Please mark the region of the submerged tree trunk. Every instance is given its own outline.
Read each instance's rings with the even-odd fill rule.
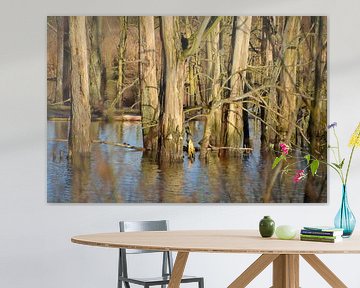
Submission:
[[[182,161],[183,155],[183,108],[184,90],[185,68],[185,62],[187,58],[195,54],[198,50],[202,40],[208,35],[219,21],[220,17],[205,17],[196,33],[191,38],[192,42],[185,46],[181,36],[179,24],[179,17],[165,16],[161,18],[161,33],[164,55],[164,64],[165,90],[162,96],[161,103],[160,133],[158,158],[161,163],[165,162],[169,163]]]
[[[207,149],[209,145],[216,146],[221,146],[221,106],[218,104],[221,99],[221,73],[220,52],[219,54],[220,46],[220,23],[218,23],[209,37],[212,44],[207,48],[211,51],[212,58],[207,60],[211,61],[212,65],[211,69],[212,73],[209,75],[212,79],[211,86],[209,87],[210,91],[209,96],[209,112],[205,119],[204,130],[203,138],[201,144],[200,158],[205,158],[207,155]]]
[[[287,18],[285,27],[283,44],[282,45],[282,67],[280,75],[280,87],[279,94],[281,119],[279,121],[278,131],[280,135],[280,141],[285,141],[289,136],[292,141],[295,130],[295,126],[294,125],[296,121],[297,111],[296,79],[297,73],[298,50],[297,52],[299,40],[299,34],[301,17],[295,16],[291,16]]]
[[[154,16],[139,16],[139,33],[140,43],[139,47],[140,51],[140,63],[139,67],[140,73],[140,84],[141,106],[143,140],[144,149],[149,150],[156,151],[158,144],[158,128],[159,112],[158,89],[156,75],[156,54],[155,39]]]
[[[56,82],[55,103],[59,103],[63,102],[63,76],[64,54],[64,17],[62,16],[58,16],[56,17],[57,27],[57,65]]]
[[[229,72],[230,76],[229,91],[230,89],[230,98],[238,96],[242,94],[246,77],[246,72],[248,57],[251,23],[252,17],[248,16],[234,16],[231,53],[231,59]],[[243,127],[242,104],[239,100],[238,102],[229,104],[224,107],[225,117],[224,130],[223,134],[224,146],[232,147],[236,148],[243,147]]]
[[[89,100],[89,83],[88,64],[86,40],[85,16],[71,16],[69,21],[70,25],[70,30],[71,66],[71,94],[72,96],[71,107],[70,128],[68,146],[69,157],[71,158],[75,156],[82,155],[90,152],[90,146],[91,142],[90,135],[90,124],[91,118]]]
[[[161,34],[165,59],[164,67],[165,87],[165,92],[162,101],[162,113],[160,123],[160,149],[159,158],[160,162],[168,161],[173,162],[178,162],[182,160],[183,152],[183,92],[185,60],[178,55],[181,53],[181,39],[179,29],[178,17],[174,16],[165,16],[161,18]]]
[[[326,140],[326,117],[323,121],[321,114],[323,103],[322,94],[321,94],[323,75],[323,65],[322,60],[324,51],[323,42],[323,29],[324,25],[323,21],[323,17],[319,16],[315,18],[315,33],[316,37],[313,49],[313,59],[315,60],[314,67],[315,74],[314,75],[314,89],[313,98],[311,102],[310,114],[308,130],[308,134],[310,141],[310,154],[315,156],[319,159],[323,159],[323,157],[326,152],[326,146],[320,146],[323,142],[322,139]],[[306,181],[304,203],[317,202],[321,196],[321,193],[316,193],[317,189],[315,189],[321,185],[319,179],[309,174]],[[323,187],[327,187],[324,184]]]
[[[103,92],[102,81],[102,73],[103,69],[102,67],[101,52],[100,47],[101,39],[102,23],[101,16],[91,16],[87,18],[89,43],[90,47],[89,51],[90,51],[89,75],[90,83],[89,91],[90,93],[90,101],[91,107],[94,112],[102,112],[102,96]]]
[[[125,73],[125,61],[126,43],[127,37],[128,17],[126,16],[120,16],[119,19],[119,35],[118,56],[118,69],[117,90],[117,103],[116,107],[121,108],[122,106],[123,98],[122,96],[124,87]]]
[[[315,71],[314,90],[313,99],[311,102],[310,118],[309,119],[308,134],[310,141],[310,149],[311,155],[321,156],[321,139],[323,135],[323,131],[326,131],[326,121],[321,122],[322,119],[321,114],[323,102],[321,91],[322,87],[323,74],[322,70],[323,44],[323,17],[320,16],[316,17],[315,30],[316,37],[313,52],[313,59],[315,59]]]

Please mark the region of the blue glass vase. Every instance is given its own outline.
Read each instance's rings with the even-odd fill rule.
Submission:
[[[348,203],[347,190],[346,185],[343,185],[342,194],[342,199],[341,206],[335,218],[334,223],[335,227],[338,228],[342,228],[343,230],[343,237],[350,237],[353,232],[355,227],[356,221],[355,217],[350,208]]]

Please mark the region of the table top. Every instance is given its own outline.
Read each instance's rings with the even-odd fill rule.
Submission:
[[[331,243],[300,241],[298,237],[292,240],[281,240],[274,237],[270,238],[262,238],[257,230],[194,230],[180,231],[132,232],[102,233],[76,236],[70,240],[75,243],[93,246],[119,248],[149,250],[171,251],[194,252],[233,253],[266,254],[325,254],[360,253],[360,235],[355,235],[340,242],[336,243]]]

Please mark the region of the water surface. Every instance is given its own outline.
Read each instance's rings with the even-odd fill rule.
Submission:
[[[143,151],[136,151],[116,146],[97,143],[92,144],[90,160],[78,167],[71,167],[66,158],[67,152],[68,121],[48,121],[48,174],[47,178],[48,194],[48,202],[81,203],[217,203],[257,203],[262,202],[262,196],[266,188],[267,179],[272,176],[271,164],[273,160],[272,155],[260,151],[260,141],[254,140],[254,152],[238,157],[222,159],[218,157],[216,153],[212,153],[207,162],[200,161],[197,153],[195,161],[191,162],[185,155],[183,163],[162,169],[151,159],[143,155]],[[140,123],[134,122],[115,122],[111,123],[97,122],[91,122],[91,129],[92,139],[123,143],[142,147],[142,135]],[[284,182],[277,181],[273,191],[274,203],[304,203],[304,183],[293,184],[290,175]],[[195,144],[201,140],[203,129],[203,122],[190,122]],[[252,120],[251,127],[252,131],[256,133],[256,126]]]

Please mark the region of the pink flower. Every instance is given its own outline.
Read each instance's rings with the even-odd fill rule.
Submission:
[[[297,170],[297,171],[293,179],[293,182],[296,183],[300,182],[301,180],[305,178],[306,175],[304,170]]]
[[[289,146],[288,146],[284,143],[280,143],[279,145],[283,155],[287,155],[289,151]]]

